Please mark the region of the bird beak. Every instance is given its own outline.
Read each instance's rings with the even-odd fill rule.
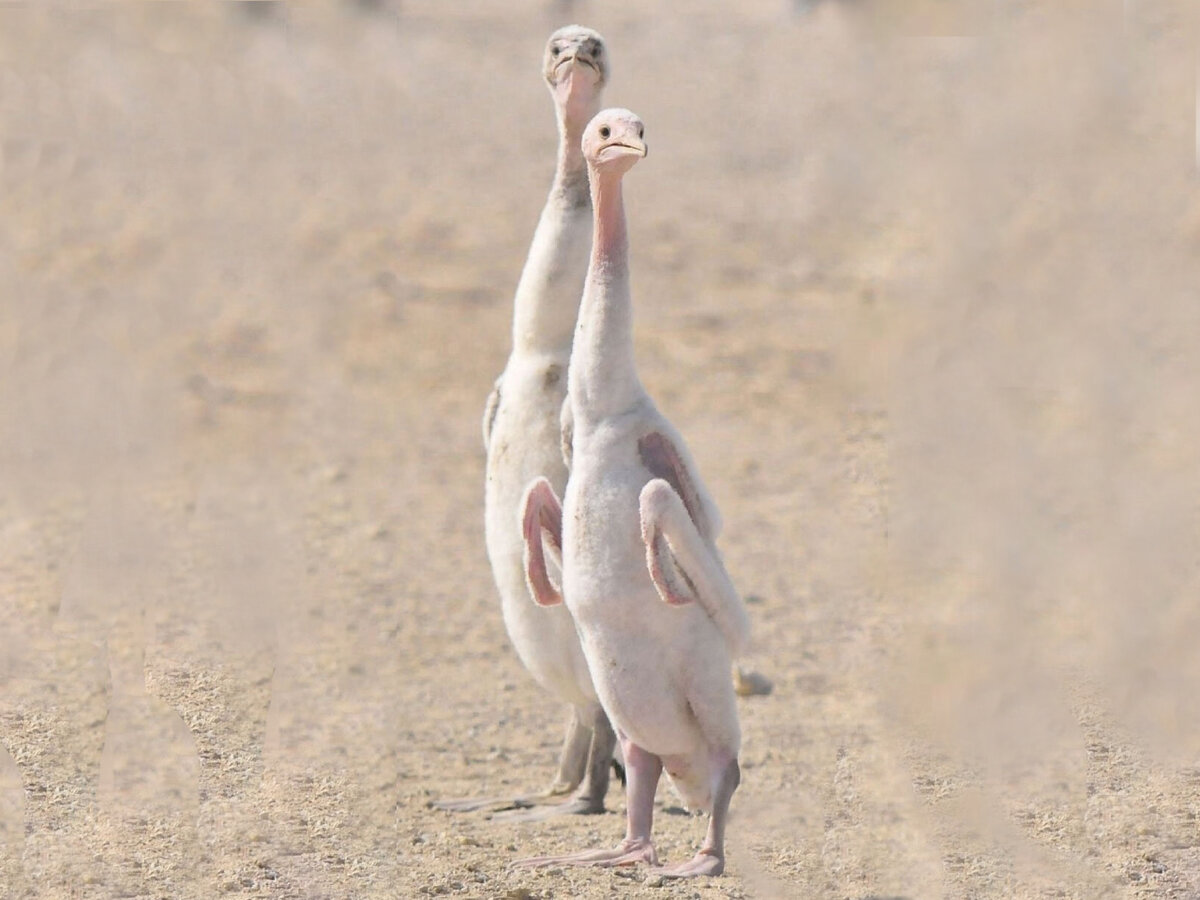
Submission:
[[[572,93],[598,87],[603,84],[603,75],[599,67],[587,58],[579,54],[577,50],[570,50],[557,58],[547,76],[547,81],[556,92],[567,89]]]
[[[575,62],[578,58],[575,53],[565,53],[555,63],[552,70],[557,74],[564,65]]]
[[[572,63],[589,67],[599,75],[600,69],[592,60],[580,55],[577,50],[571,52],[565,53],[556,60],[552,68],[556,81],[561,69],[568,64]]]
[[[627,154],[632,155],[636,155],[643,158],[648,155],[648,146],[645,141],[637,138],[629,138],[624,140],[610,143],[601,149],[603,150],[614,149],[619,151],[621,155]]]

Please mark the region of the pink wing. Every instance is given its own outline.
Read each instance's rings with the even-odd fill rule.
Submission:
[[[646,559],[651,579],[663,601],[675,607],[695,602],[702,606],[724,637],[734,654],[744,645],[748,634],[748,623],[744,606],[725,569],[719,554],[709,540],[701,534],[678,491],[664,479],[654,477],[643,488],[638,499],[642,538],[646,548]]]
[[[643,463],[655,478],[660,478],[668,483],[679,496],[698,531],[706,537],[712,537],[711,524],[706,516],[693,480],[678,450],[669,438],[659,432],[650,432],[638,441],[639,454]]]
[[[547,538],[561,559],[562,545],[562,513],[561,504],[548,480],[540,476],[527,488],[523,502],[522,524],[525,547],[524,559],[527,582],[534,600],[540,606],[553,606],[563,602],[562,594],[550,579],[546,566],[545,543]]]

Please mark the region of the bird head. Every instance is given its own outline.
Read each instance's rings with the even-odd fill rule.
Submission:
[[[648,146],[644,139],[644,125],[639,117],[627,109],[612,108],[601,111],[593,118],[585,130],[582,142],[582,149],[589,166],[601,173],[623,174],[648,153]]]
[[[543,75],[555,99],[568,115],[590,115],[610,74],[604,38],[592,29],[576,25],[570,25],[553,32],[546,45],[543,63]]]

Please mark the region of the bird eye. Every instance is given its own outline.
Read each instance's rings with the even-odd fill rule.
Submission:
[[[606,139],[610,136],[611,132],[610,128],[607,126],[602,126],[599,131],[601,138]]]
[[[559,56],[561,52],[561,48],[557,46],[553,46],[551,52],[553,57]]]
[[[644,125],[639,125],[638,132],[639,139],[644,137]]]
[[[597,58],[601,56],[603,48],[603,46],[597,43],[593,46],[592,55]]]

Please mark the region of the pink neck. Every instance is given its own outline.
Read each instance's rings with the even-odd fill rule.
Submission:
[[[602,175],[592,169],[590,173],[591,192],[594,215],[594,229],[592,259],[592,267],[598,272],[619,269],[627,278],[628,238],[622,191],[622,176],[618,174]]]
[[[637,375],[634,357],[631,296],[628,265],[629,245],[622,195],[622,178],[620,174],[602,174],[592,167],[589,171],[593,209],[593,247],[576,330],[569,373],[569,389],[577,420],[617,415],[631,408],[645,396]]]

